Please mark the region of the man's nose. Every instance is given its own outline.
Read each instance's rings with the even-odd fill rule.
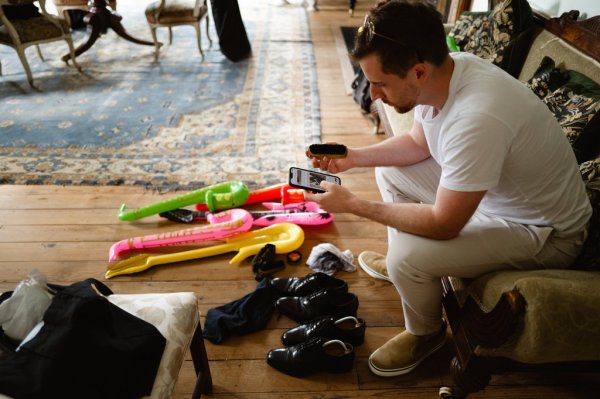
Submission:
[[[375,85],[370,85],[370,88],[369,88],[371,100],[374,101],[380,98],[383,98],[381,90],[374,86]]]

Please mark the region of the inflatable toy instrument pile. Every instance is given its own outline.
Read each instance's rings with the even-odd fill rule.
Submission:
[[[138,255],[109,265],[105,274],[107,279],[120,275],[137,273],[155,266],[191,260],[237,251],[239,252],[230,260],[230,264],[237,263],[252,255],[256,255],[268,242],[276,247],[276,253],[281,254],[292,252],[300,247],[304,241],[304,232],[300,226],[290,223],[279,223],[256,230],[242,233],[224,239],[224,243],[204,248],[196,249],[170,254],[157,255],[145,254]]]

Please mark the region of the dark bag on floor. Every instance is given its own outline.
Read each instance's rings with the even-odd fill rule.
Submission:
[[[251,48],[241,16],[237,0],[211,0],[212,12],[213,18],[219,38],[219,43],[221,51],[228,59],[234,62],[247,58],[250,54]]]
[[[370,83],[367,79],[362,70],[363,69],[359,69],[351,86],[352,88],[352,93],[354,101],[360,105],[361,109],[364,113],[369,114],[371,110],[371,106],[372,102],[370,95]]]
[[[27,398],[79,398],[118,399],[137,398],[150,394],[166,341],[154,326],[111,303],[104,295],[112,294],[109,288],[97,280],[89,279],[67,286],[47,285],[57,291],[43,318],[44,324],[36,336],[21,346],[19,351],[9,351],[5,345],[0,356],[0,392],[16,399]]]

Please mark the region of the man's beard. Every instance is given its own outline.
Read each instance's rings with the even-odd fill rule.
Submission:
[[[411,91],[411,94],[413,94],[412,98],[406,103],[401,105],[392,105],[396,112],[403,114],[408,112],[415,108],[417,104],[417,99],[418,99],[420,95],[420,91],[417,87],[413,86],[410,87]]]
[[[411,104],[403,106],[394,106],[395,111],[401,114],[404,114],[412,110],[416,106],[416,102],[412,102]]]

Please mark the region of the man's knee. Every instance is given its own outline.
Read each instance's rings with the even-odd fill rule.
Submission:
[[[419,245],[410,244],[405,242],[400,246],[397,242],[388,249],[387,260],[387,264],[388,274],[393,281],[409,278],[413,281],[424,283],[440,277],[431,275],[430,269],[433,264],[439,262],[439,254],[435,255],[432,251],[432,248],[422,243]]]

